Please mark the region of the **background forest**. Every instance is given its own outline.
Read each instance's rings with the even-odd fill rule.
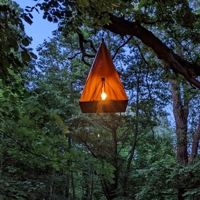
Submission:
[[[175,200],[200,200],[200,160],[199,156],[200,122],[199,110],[200,106],[200,57],[199,50],[200,36],[200,2],[193,0],[140,0],[136,1],[120,0],[57,0],[35,0],[35,6],[31,7],[27,4],[27,8],[23,11],[15,1],[9,0],[0,0],[0,133],[0,199],[5,200],[17,199],[22,200]],[[92,63],[101,41],[102,36],[110,52],[129,99],[126,113],[92,114],[82,114],[79,105],[79,99]],[[53,32],[53,36],[45,41],[37,47],[37,54],[30,48],[31,38],[25,34],[24,23],[32,24],[34,10],[43,14],[43,19],[58,24],[58,29]]]

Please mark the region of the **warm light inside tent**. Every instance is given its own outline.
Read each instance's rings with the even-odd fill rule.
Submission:
[[[105,92],[105,78],[102,78],[102,91],[101,96],[102,100],[105,100],[107,96],[107,94]]]
[[[107,95],[103,90],[101,96],[102,100],[105,100],[107,96]]]
[[[118,73],[115,68],[110,54],[103,40],[99,48],[92,65],[89,73],[79,101],[80,106],[83,113],[108,113],[125,112],[128,101],[128,99],[122,84]]]

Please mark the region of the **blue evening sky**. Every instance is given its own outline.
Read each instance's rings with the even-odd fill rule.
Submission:
[[[57,28],[57,24],[48,22],[48,21],[43,19],[42,16],[42,11],[39,10],[40,14],[38,14],[35,10],[32,14],[34,18],[32,19],[34,24],[30,25],[24,21],[25,29],[26,34],[33,39],[30,47],[34,49],[34,51],[36,51],[36,47],[40,44],[42,44],[45,39],[47,39],[52,36],[52,31],[56,29]],[[34,6],[37,2],[33,0],[14,0],[15,2],[19,4],[21,8],[25,9],[26,6]]]

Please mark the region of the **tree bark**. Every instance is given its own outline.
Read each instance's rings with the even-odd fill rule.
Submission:
[[[113,177],[114,182],[115,183],[111,184],[111,188],[110,193],[112,198],[110,199],[113,199],[117,197],[116,193],[118,186],[118,175],[119,171],[118,166],[118,161],[117,154],[118,156],[117,144],[118,146],[117,141],[117,129],[115,126],[112,128],[113,144],[113,166],[115,167],[114,174],[114,179]]]
[[[119,125],[115,124],[115,115],[111,114],[110,114],[112,122],[113,123],[111,127],[110,128],[112,134],[113,142],[113,146],[111,154],[112,158],[111,164],[115,167],[114,173],[114,177],[113,179],[114,183],[108,183],[104,178],[102,181],[102,187],[104,192],[107,199],[107,200],[111,200],[117,198],[117,194],[116,194],[118,187],[119,175],[118,158],[118,148],[117,131],[118,126]]]
[[[175,120],[176,127],[177,145],[177,157],[178,163],[182,166],[186,166],[188,163],[187,141],[187,125],[188,115],[189,111],[188,106],[189,101],[185,101],[181,100],[181,94],[180,85],[174,80],[170,80],[171,89],[172,93],[173,108],[173,112]],[[178,200],[184,200],[183,193],[184,195],[185,190],[184,188],[178,188]]]
[[[185,189],[183,188],[179,188],[178,191],[178,200],[185,200],[185,198],[183,196],[184,192],[185,194]]]
[[[188,161],[188,165],[194,164],[193,163],[193,162],[195,158],[197,155],[199,145],[200,135],[200,117],[199,115],[198,126],[196,132],[193,136],[192,147],[191,155],[189,157]]]
[[[128,197],[128,195],[126,191],[127,191],[127,186],[129,178],[129,174],[131,169],[131,162],[132,162],[135,151],[137,138],[138,132],[138,125],[139,109],[139,94],[140,80],[138,75],[137,76],[136,94],[136,105],[135,122],[135,128],[134,139],[132,143],[132,145],[129,156],[127,163],[125,174],[125,175],[122,186],[123,190],[123,193],[124,197]]]
[[[82,174],[82,179],[85,180],[86,180],[84,184],[83,182],[82,189],[82,200],[89,200],[90,192],[89,186],[90,188],[89,183],[90,185],[88,178],[88,171],[86,174],[86,171],[83,171]]]
[[[185,97],[184,93],[181,99],[181,92],[185,92],[183,87],[183,91],[181,91],[180,86],[181,85],[176,83],[178,82],[174,80],[170,80],[171,89],[172,91],[173,111],[174,116],[176,125],[177,145],[177,158],[178,162],[181,166],[185,166],[193,164],[194,159],[197,155],[199,142],[200,138],[200,117],[199,115],[198,126],[196,132],[193,136],[191,154],[188,159],[187,144],[187,132],[189,108],[189,104],[190,98],[186,97]],[[185,193],[185,188],[178,188],[178,200],[184,200],[183,194]]]
[[[71,172],[71,179],[72,193],[72,200],[75,200],[76,198],[75,190],[74,177],[73,172]]]
[[[177,143],[177,155],[178,163],[183,166],[186,166],[188,163],[187,141],[187,125],[189,109],[188,108],[188,101],[182,102],[180,92],[181,92],[180,87],[180,85],[174,80],[170,80],[170,82],[172,93],[173,108],[173,112],[175,120],[176,127]]]

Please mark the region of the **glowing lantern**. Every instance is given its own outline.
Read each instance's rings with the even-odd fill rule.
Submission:
[[[107,94],[105,92],[105,78],[102,78],[102,91],[101,96],[102,100],[105,100],[107,96]]]
[[[118,74],[113,64],[112,59],[108,50],[103,40],[97,53],[89,73],[79,102],[81,109],[83,113],[104,113],[121,112],[125,112],[128,101],[128,99],[121,82]]]

